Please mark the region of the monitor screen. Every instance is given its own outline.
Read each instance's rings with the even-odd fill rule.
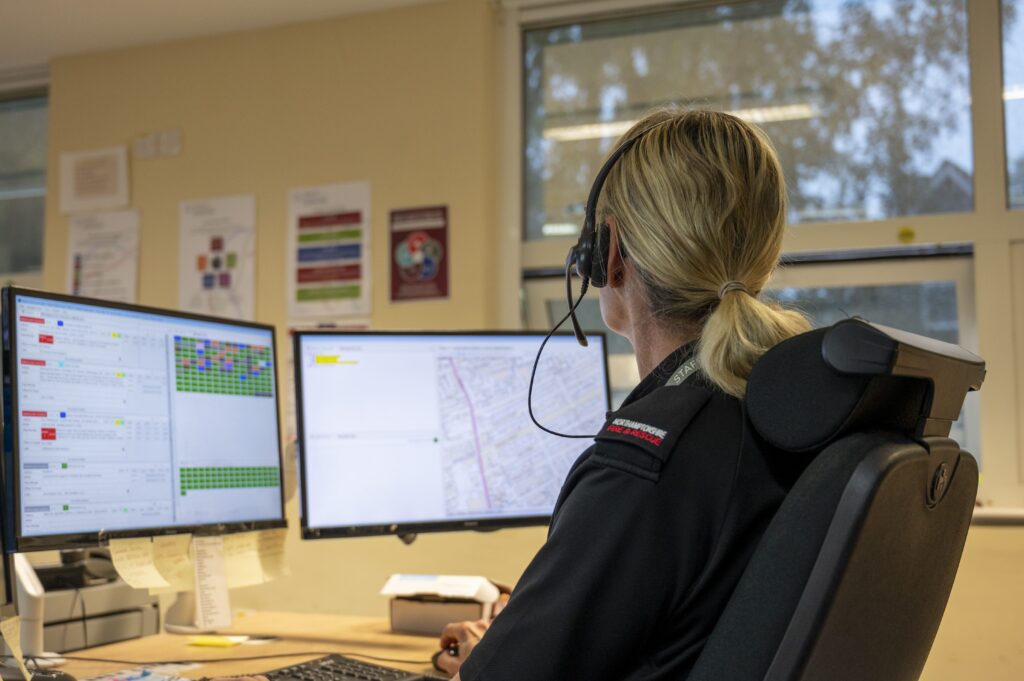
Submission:
[[[5,297],[12,404],[8,414],[13,450],[14,511],[19,550],[93,543],[106,534],[127,536],[180,531],[209,525],[225,530],[284,525],[273,327],[13,289]]]
[[[428,334],[299,332],[295,340],[304,537],[311,538],[540,524],[547,523],[569,468],[591,442],[548,435],[533,424],[527,412],[527,393],[531,370],[543,334]],[[558,335],[551,338],[538,365],[533,400],[535,416],[547,427],[568,434],[595,434],[602,427],[609,402],[604,336],[594,335],[588,348],[580,347],[574,337]]]

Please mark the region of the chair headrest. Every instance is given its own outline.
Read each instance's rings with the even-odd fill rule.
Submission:
[[[845,434],[861,430],[889,430],[913,437],[948,435],[949,428],[958,415],[967,391],[979,388],[985,374],[984,361],[960,347],[856,319],[846,319],[830,327],[811,331],[784,341],[766,352],[756,363],[749,378],[746,395],[747,411],[752,424],[761,436],[774,446],[787,451],[808,452],[819,450]]]

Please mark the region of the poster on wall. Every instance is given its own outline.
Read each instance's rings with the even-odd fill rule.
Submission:
[[[286,275],[290,318],[331,318],[369,315],[371,306],[370,289],[370,184],[366,182],[353,182],[292,189],[289,193],[289,231]]]
[[[255,316],[255,197],[250,195],[183,201],[180,205],[179,305],[183,310],[237,319],[252,320]]]
[[[59,159],[59,205],[61,213],[125,207],[129,204],[129,190],[127,149],[124,145],[110,148],[61,153]]]
[[[67,290],[72,294],[134,304],[136,299],[139,247],[139,213],[133,210],[119,212],[80,214],[71,217],[69,225],[69,242],[67,272]]]
[[[392,210],[390,214],[390,299],[394,301],[447,298],[449,294],[448,229],[448,206],[441,205],[425,207]]]

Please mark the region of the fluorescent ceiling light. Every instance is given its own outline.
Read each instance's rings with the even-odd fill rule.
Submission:
[[[1004,90],[1003,94],[1003,98],[1005,101],[1014,100],[1019,100],[1024,99],[1024,85],[1013,85]]]
[[[543,131],[544,138],[558,141],[571,141],[619,137],[628,131],[638,121],[634,120],[627,120],[548,128]],[[754,123],[765,123],[809,119],[818,116],[816,108],[806,103],[742,109],[725,112]]]
[[[547,236],[570,236],[578,234],[580,230],[580,226],[572,223],[547,223],[542,226],[542,235]]]

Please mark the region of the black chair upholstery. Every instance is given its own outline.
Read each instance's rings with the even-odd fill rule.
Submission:
[[[775,515],[688,679],[692,681],[755,680],[904,681],[920,677],[948,599],[968,531],[978,483],[978,469],[974,458],[946,436],[967,391],[981,387],[985,363],[960,348],[857,320],[845,320],[835,326],[801,335],[775,347],[758,362],[749,380],[746,402],[749,419],[760,435],[787,456],[796,451],[814,456]]]

